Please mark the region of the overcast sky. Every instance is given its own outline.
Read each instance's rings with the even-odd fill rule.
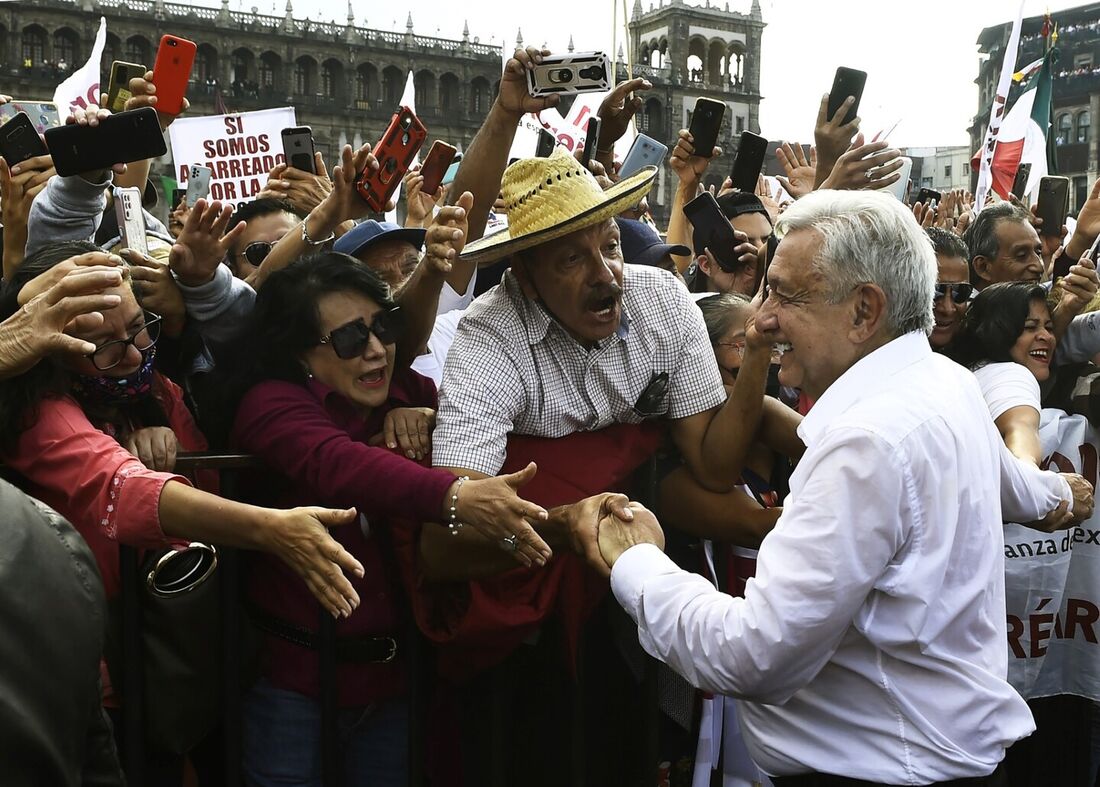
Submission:
[[[968,145],[967,128],[977,108],[976,76],[979,60],[975,39],[984,27],[1012,20],[1020,0],[924,0],[920,3],[896,0],[846,0],[842,3],[819,0],[761,0],[765,29],[763,35],[761,130],[770,140],[810,140],[820,96],[830,89],[833,71],[839,64],[864,70],[870,73],[861,106],[864,130],[872,134],[900,122],[890,140],[900,146]],[[353,4],[356,25],[404,32],[408,13],[412,13],[415,33],[459,39],[466,20],[472,34],[485,43],[514,45],[518,28],[526,41],[564,52],[571,34],[577,50],[612,50],[612,8],[618,2],[620,31],[623,0],[559,0],[549,2],[482,0],[462,3],[452,0],[356,0]],[[343,22],[347,18],[348,0],[294,0],[294,16]],[[1072,0],[1025,0],[1024,17],[1083,4]],[[283,14],[286,0],[230,0],[231,7],[246,10],[257,4],[259,12]],[[748,13],[752,0],[730,0],[730,10]],[[704,0],[685,0],[690,5],[703,5]],[[635,0],[626,0],[628,14]],[[652,1],[643,0],[643,7],[648,10]],[[217,5],[216,0],[203,0],[204,4]]]

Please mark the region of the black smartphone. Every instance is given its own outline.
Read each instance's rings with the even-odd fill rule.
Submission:
[[[921,203],[925,207],[929,206],[932,202],[939,203],[942,198],[941,192],[927,188],[920,188],[916,201]]]
[[[181,202],[185,199],[187,191],[186,189],[174,188],[172,194],[171,207],[173,210],[179,206]]]
[[[840,108],[846,98],[850,96],[856,98],[843,120],[843,124],[847,124],[853,121],[857,114],[868,73],[859,70],[842,67],[838,67],[835,74],[832,88],[829,95],[826,120],[830,120]]]
[[[773,233],[768,236],[766,247],[766,253],[764,265],[760,266],[758,264],[752,292],[755,293],[759,291],[762,283],[766,278],[767,273],[775,254],[780,239]]]
[[[693,233],[694,252],[696,256],[704,255],[704,249],[709,249],[721,269],[728,272],[736,272],[742,267],[734,254],[734,248],[738,245],[732,226],[719,207],[713,195],[708,190],[683,206],[684,214],[692,225]]]
[[[582,152],[581,165],[587,168],[589,162],[596,158],[599,137],[602,123],[601,118],[597,117],[591,117],[587,123],[585,141]]]
[[[1011,190],[1012,194],[1022,201],[1024,200],[1026,195],[1025,191],[1029,180],[1032,166],[1030,162],[1019,164],[1016,172]]]
[[[688,130],[693,140],[694,155],[710,158],[714,148],[717,144],[726,106],[723,102],[705,98],[699,98],[696,102]]]
[[[741,133],[738,149],[731,172],[732,187],[747,193],[754,193],[759,175],[762,169],[767,150],[768,140],[765,138],[748,130]]]
[[[1069,188],[1069,178],[1060,176],[1047,176],[1040,179],[1037,206],[1037,217],[1042,219],[1040,234],[1051,236],[1060,236],[1068,210]]]
[[[157,158],[166,154],[166,145],[156,111],[150,106],[109,116],[94,126],[72,124],[45,130],[45,141],[58,175],[67,176],[109,168],[115,164]]]
[[[48,150],[26,112],[20,112],[0,127],[0,154],[10,167],[33,157],[47,154]]]
[[[556,139],[554,135],[546,130],[539,128],[538,140],[535,153],[535,157],[549,157],[553,151],[556,144]]]
[[[307,126],[282,128],[281,135],[285,159],[288,165],[301,171],[317,174],[315,166],[315,147],[311,127]]]

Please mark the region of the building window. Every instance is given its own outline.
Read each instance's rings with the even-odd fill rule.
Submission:
[[[969,177],[970,173],[970,166],[969,162],[963,162],[963,173],[964,177]]]
[[[950,179],[952,176],[952,165],[949,164],[944,166],[944,175],[945,179]]]
[[[1089,141],[1090,112],[1086,109],[1077,115],[1076,124],[1076,141],[1080,143]]]
[[[71,66],[76,59],[76,50],[75,41],[65,32],[57,32],[54,37],[54,55],[57,62],[63,61]]]
[[[740,134],[745,131],[745,118],[742,116],[738,116],[736,119],[736,133]]]
[[[1058,117],[1056,125],[1057,129],[1056,144],[1060,145],[1068,142],[1070,138],[1071,126],[1072,122],[1069,113],[1063,113]]]
[[[926,177],[921,180],[921,187],[926,188],[932,188],[933,184],[933,177]]]
[[[39,29],[31,29],[23,31],[22,42],[22,53],[25,67],[28,64],[28,60],[30,65],[41,65],[46,59],[46,36],[45,32]]]
[[[260,86],[266,88],[273,88],[275,84],[275,65],[268,60],[261,60],[259,70]]]

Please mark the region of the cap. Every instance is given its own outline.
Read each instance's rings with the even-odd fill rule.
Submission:
[[[427,230],[421,229],[403,228],[391,222],[379,222],[375,220],[365,220],[339,238],[332,247],[334,251],[354,256],[364,253],[372,246],[384,240],[404,240],[419,249],[423,246]]]
[[[692,250],[684,245],[664,243],[657,232],[649,225],[637,220],[617,218],[615,220],[619,228],[624,261],[630,264],[654,266],[667,255],[689,256]]]

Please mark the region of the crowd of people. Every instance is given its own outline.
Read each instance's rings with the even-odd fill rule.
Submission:
[[[844,104],[831,118],[822,99],[811,148],[782,144],[782,202],[761,176],[753,194],[724,185],[714,194],[738,244],[728,250],[684,215],[717,151],[698,150],[683,129],[666,164],[678,183],[668,228],[656,230],[644,204],[657,168],[620,178],[612,147],[628,130],[647,82],[621,82],[603,100],[596,160],[583,162],[560,145],[547,157],[508,159],[519,121],[558,102],[528,95],[525,72],[550,52],[528,47],[507,62],[494,103],[449,185],[429,194],[415,165],[404,177],[404,227],[373,216],[354,183],[380,166],[370,146],[344,148],[330,170],[318,152],[315,174],[277,164],[259,197],[234,208],[204,199],[174,206],[167,225],[145,213],[148,256],[124,247],[114,216],[112,187],[146,185],[150,161],[59,177],[47,155],[0,167],[3,244],[0,338],[0,460],[6,557],[1,559],[0,768],[5,784],[123,784],[119,750],[141,752],[131,784],[220,785],[220,716],[202,704],[223,677],[187,650],[126,649],[125,643],[171,620],[171,562],[239,548],[245,573],[239,601],[251,651],[241,681],[244,780],[251,785],[407,785],[412,768],[434,785],[941,784],[1094,784],[1087,722],[1068,733],[1057,717],[1092,707],[1073,695],[1026,702],[1008,680],[1003,523],[1022,523],[1044,533],[1075,527],[1092,516],[1092,485],[1078,473],[1047,470],[1039,426],[1051,410],[1073,411],[1073,385],[1100,353],[1097,270],[1087,254],[1100,232],[1100,182],[1079,211],[1073,231],[1048,227],[1017,199],[977,205],[966,191],[911,205],[883,191],[900,178],[901,154],[886,141],[866,142]],[[251,456],[231,487],[185,456],[213,449]],[[131,81],[126,109],[157,105],[152,73]],[[1034,781],[1061,750],[1075,781]],[[109,113],[92,107],[67,122],[97,126]],[[146,672],[143,708],[127,695]],[[181,641],[206,631],[170,622]]]

